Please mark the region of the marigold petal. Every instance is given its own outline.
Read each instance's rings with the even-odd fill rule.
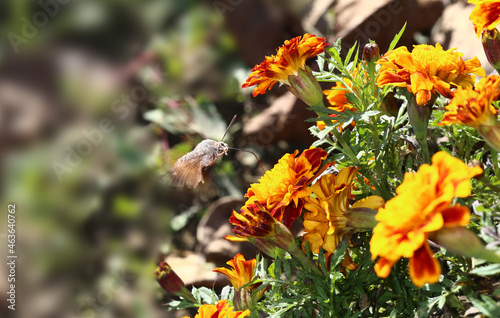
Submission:
[[[370,208],[376,210],[385,206],[385,202],[383,198],[373,195],[375,196],[370,196],[366,198],[359,200],[352,205],[351,208],[364,208],[362,207]]]
[[[444,222],[444,226],[448,227],[455,226],[465,226],[469,224],[470,218],[470,211],[468,207],[459,205],[455,205],[441,212]]]
[[[470,88],[464,89],[458,88],[453,94],[453,98],[450,103],[446,106],[447,112],[444,114],[443,119],[438,125],[462,124],[477,128],[481,125],[488,125],[495,121],[494,115],[498,112],[492,105],[492,101],[498,98],[500,83],[500,76],[494,75],[482,78],[476,85],[474,89]]]
[[[444,224],[443,217],[440,212],[435,214],[429,217],[427,222],[420,227],[421,231],[426,232],[430,232],[435,231],[443,227]]]
[[[410,277],[413,283],[418,287],[423,287],[427,283],[433,284],[439,281],[439,277],[441,273],[441,269],[440,265],[438,261],[433,255],[433,254],[427,242],[420,249],[416,250],[413,256],[410,260],[409,265],[409,271]]]
[[[396,261],[392,261],[381,257],[377,262],[374,267],[374,269],[378,277],[385,278],[389,275],[392,267],[394,265]]]
[[[478,37],[480,37],[483,30],[486,29],[490,30],[494,28],[500,21],[500,1],[496,0],[485,1],[483,0],[469,0],[469,3],[477,5],[472,11],[469,18],[473,23],[475,31]]]

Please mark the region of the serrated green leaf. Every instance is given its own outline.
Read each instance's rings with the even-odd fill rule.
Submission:
[[[335,268],[341,263],[344,258],[349,244],[348,243],[348,239],[345,237],[336,248],[336,249],[332,257],[331,264],[331,268]]]
[[[344,63],[344,66],[346,69],[350,61],[350,59],[355,49],[357,51],[358,42],[356,41],[352,47],[349,50],[346,56]]]
[[[405,23],[400,31],[394,37],[389,46],[388,51],[390,51],[394,49],[402,36],[406,27],[407,23],[405,21]]]
[[[286,260],[284,260],[283,264],[285,275],[285,276],[287,279],[287,280],[291,281],[291,269],[290,262]]]
[[[475,307],[485,315],[492,318],[499,317],[500,317],[500,305],[498,304],[493,300],[489,297],[485,295],[480,295],[481,299],[481,300],[469,295],[468,297],[471,302],[474,306]]]

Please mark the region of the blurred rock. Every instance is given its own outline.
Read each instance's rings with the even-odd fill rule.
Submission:
[[[329,41],[334,42],[338,37],[342,37],[343,48],[349,49],[357,40],[359,46],[363,47],[370,39],[375,41],[380,46],[382,54],[386,51],[395,34],[401,29],[406,21],[408,26],[398,44],[411,47],[414,42],[414,32],[428,32],[439,18],[443,10],[443,0],[396,1],[388,0],[378,0],[372,1],[360,0],[356,1],[348,0],[338,0],[334,6],[336,17],[335,34]]]
[[[267,145],[274,144],[280,140],[290,143],[296,143],[311,144],[314,140],[308,129],[313,124],[304,122],[307,119],[315,116],[314,112],[307,110],[306,105],[292,94],[287,92],[276,99],[271,105],[256,116],[251,118],[243,125],[242,138],[245,144]]]
[[[61,109],[55,99],[57,84],[56,68],[51,58],[46,55],[21,54],[17,56],[6,56],[0,66],[0,149],[23,146],[39,140],[49,132],[51,127],[62,115]]]
[[[277,48],[282,45],[284,41],[293,37],[304,33],[299,17],[291,12],[285,4],[280,5],[277,1],[264,0],[244,1],[217,0],[213,2],[215,10],[222,16],[228,28],[233,35],[242,58],[251,67],[263,61],[265,56],[275,54]]]
[[[227,235],[235,235],[232,231],[232,225],[228,222],[233,210],[238,210],[243,206],[245,202],[244,198],[230,197],[223,197],[210,205],[200,222],[197,229],[197,238],[198,244],[197,251],[205,256],[207,261],[215,263],[218,267],[225,266],[226,262],[234,257],[238,253],[243,254],[247,260],[255,257],[258,251],[251,243],[244,242],[240,243],[234,242],[229,242],[223,238]]]
[[[211,271],[217,267],[212,263],[208,263],[203,255],[187,251],[184,251],[179,254],[173,255],[168,255],[165,260],[183,281],[189,290],[189,285],[193,285],[197,287],[204,286],[209,288],[213,287],[212,282],[216,280],[217,274]]]
[[[481,41],[474,31],[473,23],[469,20],[469,16],[474,6],[466,4],[462,2],[458,2],[445,7],[442,18],[433,30],[431,37],[433,43],[439,43],[446,48],[457,48],[458,51],[464,54],[463,59],[466,60],[476,57],[480,60],[482,67],[486,70],[486,74],[490,74],[494,69],[488,62],[482,46]]]

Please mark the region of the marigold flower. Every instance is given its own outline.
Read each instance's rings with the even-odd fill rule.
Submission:
[[[228,260],[227,264],[233,268],[229,269],[222,267],[216,268],[213,272],[218,272],[227,276],[236,292],[233,303],[238,310],[250,309],[254,308],[254,304],[262,297],[265,290],[263,289],[256,293],[252,293],[256,288],[260,286],[260,283],[253,284],[244,288],[243,286],[250,283],[253,280],[254,276],[253,276],[256,263],[256,259],[246,261],[243,255],[239,253],[234,256],[233,260]]]
[[[472,11],[468,19],[471,20],[474,26],[475,32],[479,38],[484,29],[490,30],[494,29],[497,24],[500,23],[500,0],[469,0],[469,3],[476,5],[476,6]]]
[[[482,78],[476,85],[474,89],[458,89],[453,94],[453,98],[449,104],[445,107],[447,111],[444,115],[442,120],[438,125],[443,125],[460,124],[470,126],[476,129],[493,148],[500,150],[500,123],[495,119],[498,111],[491,102],[499,98],[500,92],[500,76],[494,75]]]
[[[375,271],[379,277],[388,277],[392,266],[402,257],[410,258],[409,271],[413,284],[420,287],[427,283],[434,283],[438,281],[441,271],[439,263],[434,257],[427,240],[431,234],[444,227],[463,226],[468,225],[470,214],[468,207],[458,205],[450,206],[454,197],[466,197],[470,195],[471,187],[469,179],[481,173],[482,169],[478,167],[469,167],[460,160],[453,157],[445,152],[437,152],[432,159],[432,165],[423,164],[416,173],[406,173],[403,183],[396,190],[397,195],[386,203],[385,207],[379,209],[376,218],[379,222],[374,229],[370,245],[370,249],[373,259],[379,258],[375,266]]]
[[[488,61],[499,73],[500,67],[500,32],[495,28],[492,30],[486,30],[482,33],[481,38],[482,46]]]
[[[229,260],[226,264],[232,267],[232,269],[228,269],[223,267],[219,267],[213,270],[214,272],[218,272],[227,276],[235,290],[242,288],[246,284],[250,283],[253,278],[254,269],[256,264],[256,259],[253,259],[246,261],[244,256],[238,252],[233,259]]]
[[[466,89],[459,88],[453,94],[453,98],[449,104],[445,107],[448,111],[445,113],[443,118],[439,125],[461,124],[470,126],[477,129],[480,125],[489,125],[494,121],[498,111],[491,102],[499,98],[500,92],[500,76],[494,75],[482,78],[476,85],[474,89],[470,88]]]
[[[252,204],[247,204],[241,208],[238,212],[234,210],[229,220],[234,226],[233,231],[238,237],[264,239],[270,244],[283,249],[288,250],[291,245],[295,244],[294,238],[288,228],[274,218],[266,207],[262,206],[257,200]]]
[[[411,53],[404,46],[388,52],[382,56],[377,63],[381,65],[380,73],[377,79],[378,86],[392,85],[398,87],[406,87],[410,93],[415,95],[417,104],[422,106],[431,100],[433,94],[437,92],[446,97],[451,98],[451,88],[459,86],[465,88],[473,86],[475,80],[474,76],[468,74],[475,74],[481,76],[485,76],[485,72],[476,56],[475,58],[465,61],[462,58],[463,54],[455,51],[456,49],[444,50],[439,43],[435,46],[425,45],[416,45]]]
[[[274,257],[276,248],[284,250],[299,259],[305,267],[314,271],[318,274],[322,274],[319,270],[305,255],[295,242],[295,238],[288,228],[283,224],[275,219],[266,208],[257,201],[252,204],[246,204],[239,212],[233,211],[232,215],[229,220],[234,226],[233,231],[238,237],[227,236],[224,238],[230,241],[241,241],[242,238],[252,243],[268,255]]]
[[[241,318],[250,316],[250,310],[240,311],[233,311],[233,307],[230,307],[227,300],[221,300],[216,305],[206,304],[199,307],[198,312],[194,318]],[[186,316],[182,318],[190,318]]]
[[[328,108],[338,112],[344,113],[347,109],[355,113],[358,110],[347,100],[347,95],[350,91],[348,89],[341,81],[335,83],[335,84],[331,89],[327,90],[322,90],[331,106],[328,106]],[[326,125],[324,121],[317,121],[317,126],[321,131]],[[344,81],[352,90],[352,84],[349,79],[345,78]],[[337,116],[334,114],[330,114],[329,117],[335,118]],[[357,70],[356,68],[353,73],[353,76],[356,76]],[[351,124],[352,127],[356,126],[354,120]],[[334,123],[337,121],[332,118],[332,122]],[[342,127],[339,127],[339,131],[342,132]]]
[[[289,228],[293,222],[301,213],[303,206],[303,199],[311,194],[311,190],[307,187],[321,171],[318,171],[322,161],[327,157],[327,152],[320,148],[311,148],[303,151],[297,158],[298,150],[291,154],[285,154],[272,169],[266,172],[264,176],[260,178],[258,183],[252,184],[245,195],[248,199],[246,204],[253,204],[256,200],[263,205],[270,211],[272,216]]]
[[[342,168],[337,175],[329,174],[322,176],[316,183],[311,186],[312,191],[316,197],[309,197],[305,199],[305,209],[309,211],[304,213],[304,239],[310,243],[311,251],[318,253],[321,246],[327,253],[333,253],[345,235],[349,235],[355,232],[367,231],[372,230],[376,223],[374,217],[378,208],[384,206],[384,200],[377,196],[371,196],[367,198],[356,202],[350,207],[350,202],[352,186],[352,182],[357,172],[357,168],[354,167]]]
[[[323,90],[330,105],[328,108],[338,112],[345,113],[347,109],[352,112],[357,112],[357,108],[348,101],[347,94],[351,92],[355,94],[359,95],[359,93],[349,78],[343,78],[343,82],[339,81],[335,82],[334,86],[328,90]],[[352,70],[351,74],[354,79],[362,81],[364,85],[369,85],[370,82],[369,77],[367,72],[360,63],[359,65]],[[322,121],[317,121],[317,127],[321,130],[325,127],[325,123]],[[352,127],[356,126],[354,120],[351,124]],[[337,115],[333,114],[328,115],[334,118]],[[342,132],[342,127],[339,127],[339,131]],[[334,119],[331,122],[336,122]],[[367,63],[363,61],[362,63]]]
[[[254,67],[246,82],[241,86],[244,88],[257,85],[252,94],[254,97],[260,94],[264,94],[268,88],[270,89],[278,82],[286,85],[288,89],[307,104],[317,106],[322,105],[322,98],[321,89],[305,63],[308,58],[316,56],[324,51],[324,49],[328,44],[325,38],[321,38],[306,33],[303,37],[299,36],[285,42],[283,46],[278,49],[276,55],[266,56],[264,61],[260,64]]]

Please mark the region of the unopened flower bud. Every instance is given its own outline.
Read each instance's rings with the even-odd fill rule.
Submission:
[[[483,46],[484,51],[489,63],[499,72],[500,68],[500,34],[496,28],[490,30],[486,29],[482,31],[481,39]]]
[[[363,51],[363,59],[368,62],[375,62],[380,59],[379,47],[378,44],[374,43],[369,43],[364,46]]]
[[[372,231],[375,226],[379,222],[374,218],[378,211],[377,210],[365,207],[361,207],[359,208],[353,208],[349,210],[343,216],[347,218],[346,229],[349,229],[350,232],[361,232]],[[382,198],[379,199],[383,202]]]
[[[492,262],[500,263],[500,255],[486,248],[475,233],[461,226],[456,226],[454,227],[444,227],[435,232],[430,236],[431,240],[444,247],[451,252],[455,254],[471,258],[474,257],[483,259]]]
[[[196,300],[192,294],[187,289],[183,281],[172,269],[165,261],[162,261],[157,268],[155,272],[155,276],[158,282],[164,290],[171,294],[182,297],[191,302],[196,304]]]
[[[500,123],[495,119],[494,119],[492,115],[491,118],[490,122],[484,125],[479,125],[477,129],[477,130],[487,143],[495,150],[500,152]]]

